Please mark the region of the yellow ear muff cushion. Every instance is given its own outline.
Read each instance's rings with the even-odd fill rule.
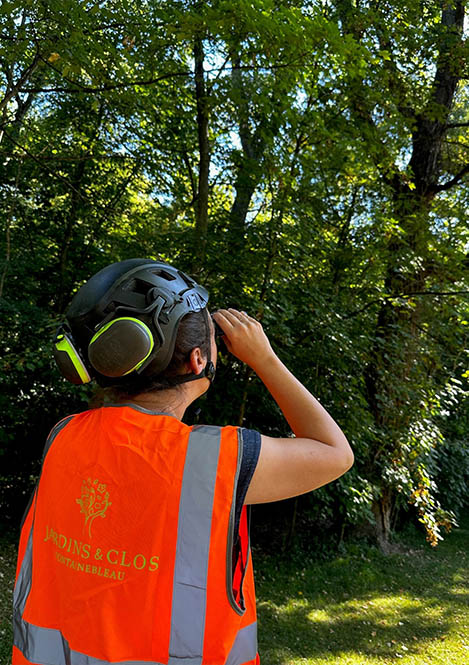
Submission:
[[[123,376],[139,368],[149,356],[154,346],[153,336],[148,326],[141,321],[131,317],[121,317],[111,321],[101,328],[91,339],[88,349],[89,361],[96,371],[105,376],[115,378]]]
[[[53,353],[57,364],[64,377],[75,385],[81,385],[89,382],[91,378],[78,352],[73,343],[72,339],[64,332],[60,332],[56,337],[53,348]]]

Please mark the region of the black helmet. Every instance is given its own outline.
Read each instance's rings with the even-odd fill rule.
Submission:
[[[108,385],[117,383],[118,379],[134,372],[145,375],[157,375],[165,370],[173,355],[179,322],[185,314],[205,310],[209,296],[207,290],[181,271],[164,262],[141,259],[130,259],[109,265],[94,275],[76,294],[66,314],[68,327],[62,327],[57,334],[54,346],[54,356],[63,374],[74,383],[85,383],[95,375],[99,382]]]

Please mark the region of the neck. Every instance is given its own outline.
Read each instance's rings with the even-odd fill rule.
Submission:
[[[165,390],[138,394],[130,399],[131,402],[146,409],[154,411],[161,411],[182,420],[185,412],[189,405],[206,392],[209,385],[208,379],[202,378],[200,380],[182,384],[177,387]]]
[[[131,402],[148,410],[155,411],[159,411],[173,416],[181,420],[189,403],[183,397],[182,391],[172,390],[167,390],[140,394],[132,397]]]

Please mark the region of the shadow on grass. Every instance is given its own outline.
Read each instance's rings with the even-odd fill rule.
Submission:
[[[444,639],[449,632],[457,627],[458,615],[467,614],[469,595],[464,593],[469,581],[467,551],[469,543],[469,531],[461,528],[435,551],[425,548],[409,553],[386,557],[373,549],[352,548],[346,555],[326,563],[309,562],[301,567],[283,559],[271,560],[263,559],[257,569],[259,632],[259,648],[262,660],[269,665],[280,665],[292,659],[334,658],[341,654],[356,654],[356,663],[360,662],[360,656],[374,657],[382,662],[396,662],[404,656],[421,655],[432,641]]]
[[[311,561],[295,555],[294,559],[254,556],[258,602],[259,628],[259,649],[263,665],[282,665],[293,660],[310,659],[327,660],[332,663],[342,655],[351,656],[347,663],[361,663],[361,657],[375,658],[377,663],[397,663],[405,656],[416,656],[414,663],[430,662],[422,657],[431,642],[442,640],[457,627],[458,616],[469,614],[469,563],[469,528],[465,527],[457,530],[435,550],[425,547],[403,554],[385,557],[374,549],[356,546],[349,547],[347,553],[328,562]],[[0,665],[10,663],[11,643],[11,593],[13,585],[15,561],[15,547],[9,544],[2,548],[0,542]]]

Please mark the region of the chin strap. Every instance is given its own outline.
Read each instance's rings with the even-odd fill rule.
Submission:
[[[215,378],[216,370],[215,366],[211,359],[211,337],[210,322],[207,307],[204,307],[203,312],[208,342],[207,362],[205,367],[202,372],[205,377],[209,379],[210,385],[212,384]]]
[[[215,378],[216,370],[215,366],[211,359],[211,336],[210,321],[208,311],[206,306],[203,311],[204,318],[208,343],[207,362],[205,367],[200,374],[209,379],[210,385],[212,384]]]

